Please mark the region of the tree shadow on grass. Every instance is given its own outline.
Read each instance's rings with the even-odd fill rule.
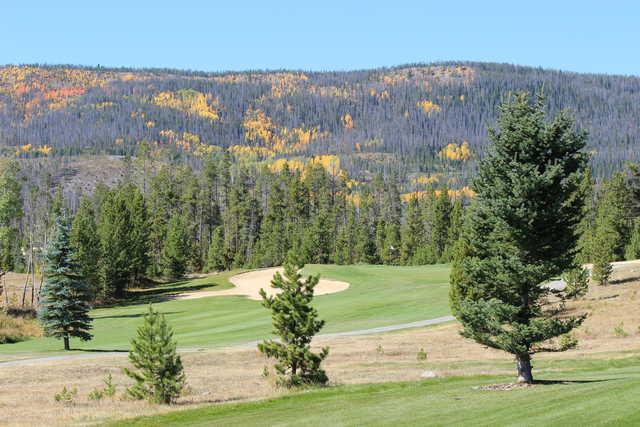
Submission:
[[[616,380],[614,379],[599,379],[595,380],[534,380],[533,385],[564,385],[585,384],[605,382]]]
[[[155,288],[148,288],[132,291],[128,291],[126,296],[122,299],[110,302],[109,304],[103,304],[98,308],[111,308],[164,302],[176,299],[182,293],[198,291],[205,289],[214,290],[222,285],[215,283],[210,283],[186,285],[187,281],[173,283],[170,285],[162,285]]]
[[[109,319],[130,318],[139,318],[144,316],[148,313],[145,312],[141,312],[143,313],[127,314],[119,315],[97,316],[93,318],[95,319]],[[162,314],[167,315],[177,314],[184,313],[184,311],[172,311],[170,312],[162,312]]]
[[[68,351],[84,352],[99,353],[128,353],[129,351],[130,350],[118,349],[92,349],[76,348],[72,348]]]

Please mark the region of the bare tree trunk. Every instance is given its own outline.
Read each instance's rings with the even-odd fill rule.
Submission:
[[[6,311],[9,307],[9,304],[8,291],[6,283],[6,272],[2,272],[2,288],[4,293],[5,305],[5,309]]]
[[[531,362],[530,354],[524,354],[522,355],[516,355],[517,368],[518,374],[517,383],[532,383],[533,381]]]
[[[31,258],[29,261],[28,268],[23,289],[21,301],[21,306],[23,309],[26,301],[26,295],[29,281],[32,264]]]
[[[64,346],[64,350],[66,351],[70,350],[69,339],[69,337],[67,333],[65,333],[64,337],[63,335]]]

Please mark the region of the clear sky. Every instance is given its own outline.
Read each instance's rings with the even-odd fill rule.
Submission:
[[[126,0],[83,1],[51,0],[44,1],[1,0],[0,63],[35,63],[174,68],[212,71],[258,69],[345,70],[444,60],[471,60],[514,63],[575,71],[640,75],[640,0],[526,1],[457,0],[419,1],[389,0],[352,1],[311,0],[253,1],[249,0],[207,1],[183,0],[166,1]]]

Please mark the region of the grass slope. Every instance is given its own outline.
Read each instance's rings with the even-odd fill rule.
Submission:
[[[306,269],[311,273],[321,273],[323,277],[346,281],[352,284],[346,291],[317,297],[316,304],[321,317],[327,321],[323,332],[335,332],[369,328],[438,317],[449,313],[447,298],[449,265],[410,267],[395,267],[370,265],[340,266],[311,265]],[[271,327],[269,314],[259,302],[236,296],[227,296],[185,300],[167,300],[154,303],[154,308],[164,313],[175,331],[179,347],[206,347],[226,345],[262,339],[270,334]],[[94,340],[85,343],[72,339],[72,348],[80,350],[101,352],[127,350],[137,327],[150,302],[177,292],[213,289],[225,289],[232,286],[227,279],[238,272],[229,272],[215,276],[163,286],[139,293],[134,304],[94,310]],[[3,355],[14,357],[61,350],[61,343],[55,339],[45,338],[7,345],[0,345],[0,361]]]
[[[640,400],[640,358],[633,357],[615,361],[565,361],[563,372],[550,367],[542,377],[553,380],[563,379],[567,382],[538,385],[532,388],[507,391],[487,391],[476,389],[478,385],[512,381],[512,378],[488,376],[446,378],[419,382],[393,383],[326,388],[258,402],[218,405],[119,422],[111,426],[198,426],[221,425],[229,426],[296,425],[314,426],[337,425],[349,426],[370,425],[472,425],[476,426],[533,425],[556,426],[587,425],[640,425],[640,412],[637,405]],[[545,370],[543,361],[540,367]]]

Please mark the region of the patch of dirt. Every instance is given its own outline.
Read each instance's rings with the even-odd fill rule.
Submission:
[[[275,273],[284,271],[282,267],[257,270],[239,274],[232,277],[228,280],[234,285],[234,288],[220,291],[201,291],[189,292],[178,295],[175,299],[193,299],[217,296],[245,296],[253,300],[261,300],[259,291],[264,288],[268,295],[274,295],[280,292],[280,291],[271,287],[270,283]],[[335,293],[343,291],[349,287],[349,283],[321,278],[318,284],[315,288],[315,295],[321,295]]]

